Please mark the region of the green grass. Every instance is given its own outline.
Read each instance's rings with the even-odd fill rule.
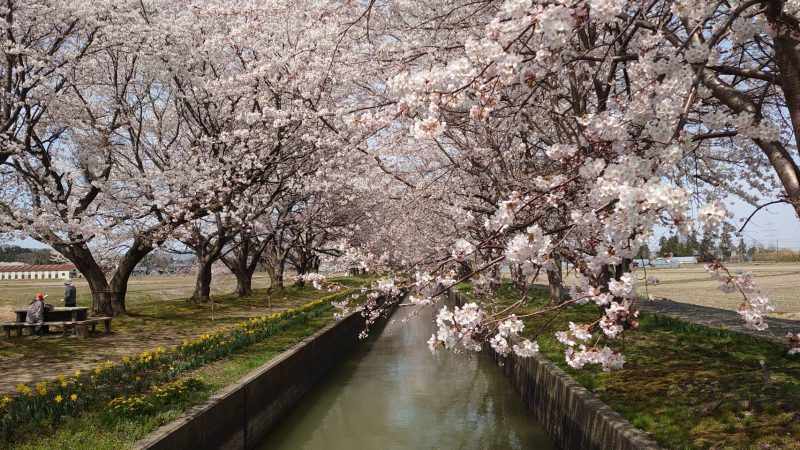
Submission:
[[[332,321],[332,312],[295,326],[268,340],[251,346],[224,359],[204,366],[183,377],[198,379],[200,387],[190,391],[153,413],[147,414],[115,414],[98,404],[96,410],[85,411],[77,417],[67,418],[52,432],[44,433],[40,436],[33,436],[25,442],[15,443],[13,448],[26,449],[74,448],[113,449],[128,448],[133,443],[158,427],[178,417],[188,408],[204,401],[224,387],[232,383],[308,336],[319,330]]]
[[[41,431],[19,433],[30,437],[10,443],[0,442],[0,448],[13,444],[13,448],[34,449],[57,448],[103,448],[114,449],[125,448],[159,426],[178,417],[188,408],[204,401],[224,387],[232,383],[293,345],[322,328],[334,319],[329,306],[321,316],[312,315],[304,322],[296,323],[263,341],[248,346],[220,360],[206,364],[180,376],[180,380],[193,380],[192,387],[167,403],[159,403],[157,410],[125,414],[112,410],[104,403],[94,403],[74,417],[65,417],[55,426],[43,422]],[[179,330],[196,335],[267,313],[267,305],[271,303],[276,310],[298,306],[330,294],[308,286],[300,290],[292,286],[279,294],[269,293],[265,290],[257,290],[252,297],[241,298],[231,295],[215,296],[215,311],[218,315],[213,325],[205,314],[210,311],[210,305],[200,305],[182,300],[157,300],[141,303],[136,313],[114,320],[116,335],[81,342],[81,353],[73,351],[74,341],[24,339],[15,341],[27,356],[40,352],[54,362],[53,355],[58,355],[57,359],[73,361],[83,355],[92,356],[91,347],[113,346],[133,336],[138,338],[159,333],[173,333]],[[346,277],[332,280],[346,287],[356,287],[368,282],[370,277]],[[63,348],[54,350],[54,346]]]
[[[542,353],[629,420],[635,426],[651,433],[661,445],[670,448],[800,448],[800,358],[786,355],[788,346],[724,330],[713,329],[672,318],[643,314],[639,318],[640,328],[624,332],[619,339],[600,342],[623,352],[627,361],[623,369],[606,373],[594,366],[576,370],[568,366],[564,360],[565,347],[556,341],[553,332],[567,329],[569,322],[590,323],[597,319],[597,307],[592,304],[564,309],[537,338]],[[494,307],[500,308],[521,297],[521,293],[505,285],[496,295]],[[525,337],[532,337],[555,313],[525,319]],[[532,311],[548,303],[547,295],[537,291],[526,306],[517,311],[517,315]],[[764,360],[770,372],[770,381],[766,381],[759,360]]]
[[[328,294],[325,290],[318,290],[308,284],[302,289],[289,285],[283,292],[274,294],[265,289],[256,289],[251,296],[237,297],[234,293],[213,295],[214,320],[212,322],[212,302],[200,303],[190,302],[185,299],[166,299],[154,296],[140,297],[131,305],[127,316],[114,318],[112,322],[113,336],[98,335],[94,338],[81,341],[79,346],[74,339],[63,340],[58,334],[41,339],[25,337],[21,339],[15,337],[10,340],[3,339],[9,348],[0,348],[0,371],[3,364],[15,364],[20,357],[24,357],[28,365],[51,370],[56,363],[74,362],[93,358],[100,354],[109,354],[105,359],[114,359],[113,349],[124,350],[127,346],[126,354],[134,353],[142,342],[154,342],[153,346],[171,344],[163,341],[178,341],[236,323],[251,317],[263,315],[272,307],[274,311],[293,307]],[[370,277],[355,276],[331,279],[347,287],[359,286],[368,281]],[[130,336],[138,337],[131,343]],[[0,391],[9,391],[8,387]]]
[[[126,302],[128,307],[135,309],[141,305],[154,301],[163,300],[182,299],[190,296],[194,290],[195,278],[191,275],[183,275],[161,276],[149,275],[131,277],[128,287]],[[1,280],[0,285],[0,307],[14,307],[25,306],[34,296],[37,291],[43,290],[49,294],[47,301],[59,307],[64,290],[62,280]],[[231,274],[216,277],[212,285],[212,294],[222,294],[233,291],[235,287],[235,279]],[[77,289],[77,301],[80,306],[91,306],[92,302],[90,291],[85,279],[75,278],[74,283]],[[254,276],[253,283],[253,289],[266,288],[270,284],[265,274],[259,273]]]

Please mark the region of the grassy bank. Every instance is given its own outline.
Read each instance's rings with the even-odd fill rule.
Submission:
[[[34,383],[43,378],[53,378],[57,375],[95,368],[97,363],[108,360],[116,361],[124,357],[150,348],[169,347],[245,320],[293,307],[328,294],[309,285],[302,289],[289,286],[281,293],[271,293],[266,289],[258,289],[250,296],[241,298],[231,294],[213,295],[213,321],[211,303],[194,303],[181,299],[166,299],[153,297],[148,300],[140,299],[130,309],[129,316],[113,318],[111,335],[98,334],[84,340],[71,337],[65,340],[59,333],[47,336],[0,339],[0,373],[5,374],[0,379],[0,395],[14,391],[17,383]],[[344,277],[334,280],[347,287],[359,286],[368,280],[363,277]]]
[[[622,351],[627,361],[623,369],[606,373],[594,366],[575,371],[564,362],[564,346],[557,342],[553,332],[568,329],[568,322],[591,323],[597,319],[596,305],[588,305],[564,308],[553,320],[555,312],[525,319],[525,337],[529,337],[552,319],[537,338],[542,353],[636,426],[649,432],[666,448],[800,448],[800,358],[787,355],[787,346],[723,330],[716,330],[674,319],[646,314],[641,314],[638,329],[624,332],[619,340],[607,341],[611,347]],[[508,305],[520,297],[520,293],[506,286],[497,295],[497,307]],[[527,306],[518,311],[518,315],[535,310],[549,302],[544,293],[535,293]],[[769,373],[768,381],[760,363],[763,359]],[[469,285],[462,288],[469,294]]]
[[[187,408],[203,401],[219,390],[321,328],[333,320],[333,309],[330,302],[348,296],[351,290],[330,294],[310,289],[290,290],[272,301],[303,305],[259,318],[254,317],[168,348],[156,348],[99,365],[94,370],[62,376],[48,383],[19,387],[19,395],[0,402],[0,423],[7,438],[0,446],[14,448],[110,448],[124,448],[162,424],[176,418]],[[347,284],[358,285],[365,280],[347,279]],[[124,333],[136,333],[135,329],[125,329]]]
[[[192,295],[195,286],[196,278],[192,275],[148,275],[144,276],[134,276],[129,280],[126,301],[127,307],[134,312],[145,310],[154,302],[166,300],[184,299]],[[0,280],[0,314],[8,314],[11,309],[26,306],[38,291],[46,291],[49,295],[47,301],[59,307],[64,291],[64,287],[61,279],[44,280]],[[214,278],[212,285],[212,295],[222,295],[235,291],[236,281],[234,275],[221,275]],[[90,290],[85,278],[77,278],[73,280],[77,290],[77,302],[79,306],[92,306],[92,300]],[[264,272],[254,274],[252,287],[257,290],[267,288],[269,284],[269,279]],[[0,316],[4,320],[10,316]]]
[[[98,450],[114,450],[129,448],[132,444],[160,426],[177,418],[187,409],[204,401],[224,387],[234,382],[306,337],[311,335],[332,321],[332,314],[327,314],[292,328],[268,341],[257,344],[234,354],[223,360],[205,366],[181,378],[181,380],[194,380],[178,395],[161,404],[157,410],[147,410],[125,409],[121,411],[115,411],[103,405],[98,405],[98,410],[87,411],[74,417],[65,418],[53,434],[49,434],[14,444],[12,448],[31,450],[92,448]]]

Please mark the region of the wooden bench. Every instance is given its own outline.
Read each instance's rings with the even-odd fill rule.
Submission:
[[[67,326],[74,328],[76,335],[85,339],[88,334],[88,328],[90,327],[93,334],[96,330],[97,323],[103,323],[105,331],[107,334],[111,332],[111,317],[91,317],[86,320],[80,321],[72,322]],[[65,335],[66,337],[66,330]]]
[[[16,336],[22,336],[22,332],[23,328],[30,327],[31,331],[31,336],[35,329],[36,324],[29,324],[26,322],[9,322],[0,324],[5,332],[8,339],[11,337],[11,330],[16,329],[17,333]]]
[[[44,322],[41,326],[60,326],[63,330],[63,336],[67,337],[69,329],[73,329],[75,335],[86,339],[90,327],[94,333],[98,323],[103,323],[106,333],[111,333],[111,317],[92,317],[85,320],[79,321],[60,321]],[[26,322],[10,322],[0,324],[6,333],[6,337],[10,339],[12,330],[16,329],[18,336],[22,336],[22,331],[25,327],[30,329],[30,334],[33,335],[37,324],[30,324]]]

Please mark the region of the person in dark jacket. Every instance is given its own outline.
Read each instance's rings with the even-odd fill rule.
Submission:
[[[65,303],[65,307],[76,307],[76,289],[71,280],[68,278],[64,280],[65,290],[64,297],[62,301]]]

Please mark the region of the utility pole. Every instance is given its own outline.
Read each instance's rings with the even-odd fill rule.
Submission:
[[[775,260],[777,261],[778,257],[777,252],[778,254],[778,244],[776,235],[775,224],[771,221],[766,224],[767,226],[767,231],[769,239],[770,244],[774,244]]]

